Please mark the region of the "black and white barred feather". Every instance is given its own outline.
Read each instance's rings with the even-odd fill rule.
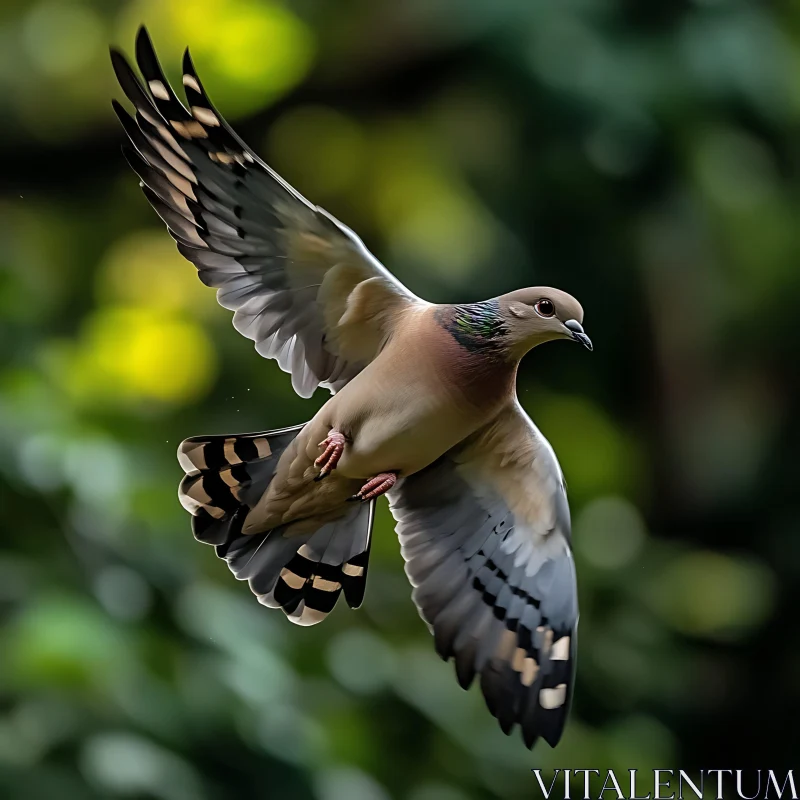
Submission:
[[[312,533],[284,536],[280,527],[261,534],[242,535],[242,525],[247,515],[267,489],[281,455],[302,429],[302,425],[289,428],[250,434],[198,437],[185,440],[178,450],[179,460],[186,474],[179,488],[180,502],[192,515],[192,531],[199,541],[214,546],[218,556],[225,560],[236,578],[246,580],[261,604],[283,610],[292,622],[302,625],[317,624],[331,611],[342,593],[351,608],[361,605],[365,592],[374,503],[354,504],[342,518],[326,524]]]

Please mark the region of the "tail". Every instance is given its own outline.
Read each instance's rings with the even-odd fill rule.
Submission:
[[[292,622],[305,626],[321,622],[333,608],[342,592],[351,609],[361,606],[365,591],[374,506],[374,502],[350,504],[346,516],[325,524],[312,533],[284,536],[280,527],[263,533],[242,535],[243,522],[269,485],[281,455],[305,426],[248,434],[189,438],[179,446],[178,459],[186,474],[180,485],[179,500],[192,515],[192,530],[197,541],[215,546],[216,554],[226,561],[237,580],[246,580],[262,605],[282,609]]]

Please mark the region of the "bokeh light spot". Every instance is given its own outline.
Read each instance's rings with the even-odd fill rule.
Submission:
[[[583,509],[576,522],[575,542],[581,554],[595,566],[606,569],[616,569],[630,564],[640,552],[645,542],[646,533],[643,521],[637,509],[628,501],[619,497],[602,497],[592,502]]]
[[[737,558],[711,551],[699,551],[686,554],[676,559],[664,569],[651,589],[650,595],[656,609],[673,627],[684,633],[722,639],[740,638],[750,629],[764,622],[771,612],[774,604],[774,579],[770,570],[759,562]]]
[[[363,133],[355,121],[334,109],[322,106],[302,106],[283,115],[269,130],[268,148],[276,166],[291,182],[301,188],[307,195],[324,197],[342,193],[351,187],[363,168],[366,143]]]
[[[366,630],[354,629],[341,633],[332,640],[327,653],[327,660],[332,673],[341,684],[353,692],[368,694],[382,689],[391,679],[395,666],[395,660],[392,650],[382,639]]]
[[[196,268],[181,256],[170,237],[165,235],[163,230],[137,231],[115,242],[105,256],[98,274],[97,293],[101,302],[152,307],[172,311],[179,309],[205,316],[216,310],[212,291],[198,279]]]
[[[355,768],[341,767],[321,771],[316,778],[316,795],[319,800],[389,800],[389,795],[383,787],[373,778],[364,772]]]
[[[34,5],[25,19],[22,30],[22,39],[28,56],[38,69],[47,75],[56,77],[72,75],[91,63],[104,43],[105,32],[102,20],[91,8],[80,4],[49,1]]]
[[[135,796],[144,793],[149,796],[166,800],[200,800],[206,796],[193,769],[176,755],[148,740],[128,732],[110,732],[93,736],[85,743],[80,759],[82,771],[91,782],[105,790],[126,796]]]
[[[121,635],[97,609],[73,598],[47,596],[30,605],[12,627],[6,640],[3,653],[3,659],[12,676],[21,683],[90,688],[105,673],[111,673],[128,655]]]
[[[127,465],[124,451],[113,439],[87,438],[75,439],[65,445],[63,456],[63,469],[76,495],[90,506],[95,506],[100,504],[113,505],[119,510],[125,505],[127,482]]]
[[[166,71],[178,67],[180,51],[188,44],[199,73],[212,98],[220,97],[220,112],[229,120],[261,107],[301,81],[311,68],[315,51],[314,35],[307,25],[289,10],[275,3],[246,0],[195,0],[191,4],[173,0],[141,0],[126,7],[121,16],[120,25],[126,40],[144,19],[163,55]],[[170,41],[177,52],[169,57]]]
[[[459,284],[488,261],[497,243],[498,233],[495,222],[487,210],[460,179],[445,167],[446,159],[431,149],[421,130],[407,124],[397,123],[383,133],[376,149],[374,195],[377,221],[388,241],[397,262],[408,261],[422,270],[435,265],[437,274],[450,282]]]
[[[637,455],[628,440],[607,415],[587,398],[581,397],[547,396],[530,412],[557,453],[568,484],[569,494],[573,500],[597,495],[604,492],[627,492],[641,479],[636,472]]]
[[[103,568],[96,577],[93,583],[93,587],[96,595],[109,614],[123,620],[137,620],[142,618],[148,611],[152,602],[152,593],[148,584],[136,571],[120,565]]]
[[[125,400],[147,399],[168,403],[181,403],[196,397],[207,388],[216,370],[215,351],[204,331],[193,322],[159,313],[150,307],[104,307],[90,316],[80,341],[73,370],[67,377],[71,389],[80,396],[114,398]]]

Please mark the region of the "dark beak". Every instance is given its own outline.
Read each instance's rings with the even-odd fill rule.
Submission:
[[[569,320],[563,323],[565,327],[569,330],[573,339],[578,342],[584,345],[588,350],[593,351],[593,346],[591,340],[585,333],[581,324],[575,320]]]

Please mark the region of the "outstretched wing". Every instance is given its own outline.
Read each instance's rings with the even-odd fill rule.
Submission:
[[[517,403],[495,421],[424,470],[410,476],[390,494],[390,503],[418,610],[434,633],[436,650],[444,660],[454,658],[459,683],[466,689],[478,673],[486,703],[506,734],[518,723],[528,748],[541,736],[554,747],[563,733],[572,692],[578,615],[576,580],[570,545],[570,519],[562,473],[551,447]]]
[[[112,49],[112,62],[121,87],[136,109],[134,119],[115,101],[114,106],[132,146],[123,146],[126,157],[140,179],[145,195],[166,224],[181,253],[198,268],[200,280],[216,289],[220,305],[234,311],[234,327],[253,341],[260,355],[276,359],[283,370],[291,373],[294,390],[306,398],[320,385],[336,392],[376,355],[401,313],[420,301],[381,265],[353,232],[297,193],[244,144],[213,107],[195,71],[188,50],[184,54],[183,81],[189,109],[184,106],[166,80],[145,28],[140,28],[136,43],[136,59],[144,80],[142,84],[122,54]]]

